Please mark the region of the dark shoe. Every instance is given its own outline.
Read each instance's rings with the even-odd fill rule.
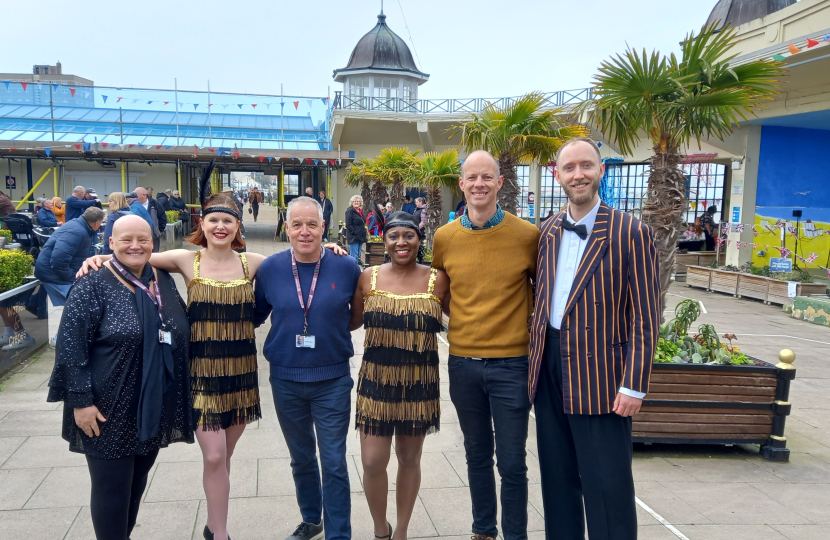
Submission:
[[[382,536],[374,535],[375,537],[376,538],[380,540],[387,539],[391,540],[393,533],[393,529],[391,525],[392,524],[388,522],[388,529],[389,531],[388,535]]]
[[[472,537],[471,536],[471,540],[497,540],[495,539],[497,538],[488,536],[482,533],[474,533]]]
[[[214,535],[210,530],[206,524],[203,531],[203,536],[205,540],[214,540]]]
[[[323,521],[317,524],[308,523],[304,522],[297,526],[293,534],[286,538],[286,540],[320,540],[324,535]]]

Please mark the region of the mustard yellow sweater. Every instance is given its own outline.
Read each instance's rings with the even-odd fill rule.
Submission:
[[[465,229],[459,218],[437,230],[434,239],[432,267],[445,270],[449,278],[451,294],[449,331],[450,355],[487,358],[524,356],[528,354],[529,338],[527,323],[533,309],[533,293],[530,280],[535,278],[539,236],[536,226],[507,212],[503,221],[494,227],[480,230]]]

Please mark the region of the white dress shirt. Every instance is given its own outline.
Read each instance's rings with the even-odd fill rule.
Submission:
[[[549,324],[554,328],[560,329],[565,310],[567,306],[576,273],[593,229],[601,201],[599,199],[595,206],[579,221],[575,222],[570,215],[570,209],[566,212],[567,219],[576,225],[585,225],[588,234],[583,241],[574,231],[562,229],[557,261],[554,286],[550,303],[551,309]],[[624,387],[620,387],[619,392],[629,396],[641,399],[645,396],[645,393],[634,391]]]

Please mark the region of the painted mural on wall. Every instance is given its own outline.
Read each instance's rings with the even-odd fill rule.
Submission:
[[[753,255],[753,264],[761,266],[769,264],[769,257],[781,257],[781,248],[803,268],[816,269],[829,267],[830,243],[830,172],[824,165],[827,150],[830,146],[830,130],[823,130],[769,126],[764,126],[762,130],[756,203],[755,231]],[[802,216],[797,220],[793,216],[793,210],[801,210]],[[796,236],[798,240],[798,248],[796,252]]]

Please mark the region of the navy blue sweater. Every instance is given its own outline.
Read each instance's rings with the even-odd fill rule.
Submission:
[[[262,263],[257,273],[255,288],[256,307],[255,322],[258,327],[271,315],[271,327],[263,348],[263,354],[271,365],[271,378],[301,382],[318,382],[350,374],[349,360],[354,354],[349,327],[350,317],[350,305],[361,271],[355,260],[347,256],[340,257],[325,249],[316,290],[308,316],[308,332],[316,337],[316,348],[296,348],[296,335],[303,333],[303,311],[299,303],[292,271],[290,250],[286,250],[269,257]],[[315,263],[298,263],[298,268],[304,302],[308,299]]]

